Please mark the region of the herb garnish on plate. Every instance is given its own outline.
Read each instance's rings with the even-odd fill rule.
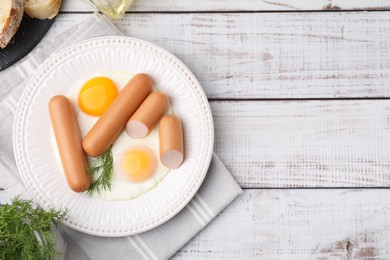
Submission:
[[[99,156],[95,158],[93,162],[92,161],[92,166],[88,168],[88,173],[93,179],[96,175],[100,175],[92,182],[87,192],[90,197],[94,192],[100,193],[101,189],[107,190],[111,190],[111,180],[113,172],[113,163],[112,146],[110,146],[106,152]]]

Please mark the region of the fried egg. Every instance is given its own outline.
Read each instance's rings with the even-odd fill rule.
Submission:
[[[95,78],[88,80],[82,87],[79,93],[78,98],[78,105],[79,109],[88,115],[95,116],[101,116],[108,107],[114,100],[118,94],[118,89],[115,84],[112,80],[106,77],[95,77]]]
[[[105,200],[128,200],[133,199],[143,194],[153,188],[167,175],[170,170],[161,163],[159,157],[159,141],[158,126],[155,126],[153,130],[144,138],[132,138],[123,130],[112,146],[113,162],[114,163],[113,176],[111,182],[111,191],[103,190],[98,194],[93,194]],[[120,91],[133,76],[125,72],[113,71],[100,74],[95,77],[77,82],[72,88],[68,96],[72,103],[79,125],[82,137],[83,139],[95,123],[113,101]],[[93,158],[88,157],[90,165]],[[168,113],[171,113],[170,108]]]

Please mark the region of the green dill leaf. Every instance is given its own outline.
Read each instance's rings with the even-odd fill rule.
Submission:
[[[111,180],[113,172],[113,163],[112,146],[110,146],[108,150],[104,153],[98,157],[93,160],[92,165],[88,169],[88,174],[94,179],[87,192],[89,196],[96,192],[99,194],[103,190],[111,190]]]
[[[23,259],[21,260],[49,259],[59,255],[55,248],[55,240],[51,229],[54,220],[58,225],[62,223],[66,214],[66,210],[59,210],[51,209],[47,211],[32,205],[32,201],[26,200],[22,200],[19,195],[13,199],[11,204],[2,206],[0,208],[0,259]]]

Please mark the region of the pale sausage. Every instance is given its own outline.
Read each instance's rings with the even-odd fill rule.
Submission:
[[[96,157],[104,153],[115,140],[124,128],[129,119],[149,94],[152,90],[152,80],[147,74],[137,74],[129,81],[116,98],[95,124],[85,137],[82,144],[86,153],[93,157]]]
[[[65,176],[68,184],[71,189],[76,192],[82,192],[88,189],[91,183],[91,179],[87,171],[88,166],[86,157],[82,147],[82,141],[80,131],[73,108],[69,100],[64,96],[53,96],[49,102],[49,111],[57,145],[59,152]]]
[[[176,116],[172,115],[166,115],[161,119],[159,127],[160,154],[160,159],[163,165],[169,168],[174,169],[178,168],[182,163],[184,159],[183,138],[182,126],[180,120]]]
[[[168,96],[162,93],[158,92],[153,92],[148,96],[137,110],[129,120],[126,125],[126,130],[129,135],[134,138],[141,138],[146,136],[153,128],[158,121],[166,112],[169,106],[169,100]]]

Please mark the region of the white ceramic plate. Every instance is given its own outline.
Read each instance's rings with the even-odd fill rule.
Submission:
[[[45,209],[51,208],[68,208],[68,213],[64,224],[77,230],[94,235],[115,237],[135,234],[149,230],[167,221],[181,210],[193,197],[204,179],[211,159],[213,144],[213,125],[211,113],[207,99],[199,83],[187,67],[173,55],[158,46],[138,39],[126,37],[102,37],[88,40],[71,46],[48,59],[30,81],[23,94],[16,113],[13,138],[16,162],[25,185],[36,201]],[[63,175],[62,168],[53,151],[50,135],[51,127],[47,106],[49,99],[55,95],[68,93],[71,86],[82,79],[87,79],[107,71],[127,71],[131,74],[142,72],[151,75],[157,88],[169,94],[173,111],[182,119],[185,141],[185,161],[179,169],[170,172],[157,187],[131,201],[106,201],[96,198],[90,198],[84,193],[79,194],[70,190]]]

